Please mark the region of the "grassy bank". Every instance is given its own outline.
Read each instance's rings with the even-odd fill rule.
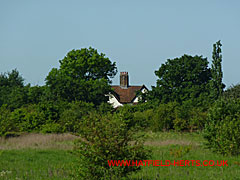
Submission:
[[[73,167],[77,167],[78,163],[75,157],[71,152],[73,145],[73,140],[78,138],[70,134],[60,135],[56,135],[52,134],[48,135],[32,134],[31,134],[5,140],[0,138],[0,179],[72,179]],[[184,133],[166,132],[164,133],[147,133],[146,147],[151,149],[153,153],[153,159],[158,160],[201,160],[228,160],[228,166],[221,167],[215,166],[188,166],[148,167],[143,167],[141,171],[131,175],[130,179],[179,179],[238,179],[240,172],[240,157],[222,156],[205,149],[203,145],[204,141],[201,134],[193,133]]]

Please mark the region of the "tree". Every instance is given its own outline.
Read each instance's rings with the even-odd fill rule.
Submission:
[[[149,93],[147,98],[150,100],[152,99],[160,101],[165,103],[175,101],[182,103],[183,101],[192,100],[196,104],[201,103],[203,99],[209,95],[209,82],[211,79],[211,72],[208,67],[208,63],[207,58],[203,58],[202,56],[195,56],[193,57],[189,55],[183,55],[182,57],[173,59],[168,59],[166,63],[161,65],[160,69],[154,72],[158,77],[157,86],[152,88],[154,89]]]
[[[124,179],[131,173],[140,170],[140,166],[124,166],[120,167],[114,166],[109,167],[109,163],[113,160],[121,161],[122,160],[133,160],[138,162],[141,160],[150,158],[150,151],[144,147],[143,135],[137,132],[136,126],[126,121],[124,117],[119,114],[114,113],[112,114],[109,113],[104,115],[98,112],[91,112],[88,116],[84,116],[80,122],[79,121],[80,132],[79,136],[81,137],[75,143],[74,151],[77,156],[79,161],[79,165],[74,173],[75,179],[89,179],[94,180],[117,179]]]
[[[3,87],[3,86],[8,87],[23,87],[24,85],[24,80],[22,76],[21,77],[17,69],[13,69],[11,72],[3,73],[0,75],[0,86]]]
[[[68,53],[60,62],[60,69],[54,68],[52,69],[46,78],[46,84],[49,88],[52,96],[56,99],[61,99],[69,101],[69,102],[77,100],[88,102],[92,102],[95,104],[99,104],[108,100],[105,94],[108,94],[111,89],[109,83],[111,83],[110,77],[111,79],[116,75],[117,71],[116,64],[115,62],[112,63],[104,54],[100,54],[94,49],[90,47],[89,49],[84,48],[80,50],[73,50]]]
[[[222,57],[221,52],[222,52],[221,48],[222,44],[221,44],[220,40],[213,45],[212,60],[213,58],[211,71],[212,77],[211,84],[212,94],[211,92],[212,97],[216,99],[221,96],[225,87],[225,86],[222,82],[223,74],[221,65],[222,61]]]
[[[23,78],[16,69],[15,69],[10,72],[0,74],[0,105],[1,107],[4,103],[5,104],[12,110],[21,106],[27,103],[27,89],[24,85],[24,80]]]
[[[240,99],[240,84],[239,84],[232,86],[225,91],[224,90],[223,97],[226,99]]]

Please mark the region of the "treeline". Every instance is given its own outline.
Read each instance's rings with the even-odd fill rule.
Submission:
[[[149,155],[148,151],[143,148],[143,142],[136,135],[137,130],[144,131],[183,131],[190,132],[195,131],[202,132],[208,141],[208,147],[222,154],[236,155],[240,153],[240,99],[240,86],[236,85],[224,91],[225,86],[222,81],[223,76],[222,66],[221,44],[219,40],[213,47],[211,67],[206,57],[185,55],[174,59],[169,59],[156,70],[155,74],[158,78],[155,86],[147,93],[138,93],[142,101],[137,105],[128,105],[115,109],[107,103],[108,99],[107,94],[112,91],[110,84],[117,71],[116,63],[111,61],[103,54],[92,48],[70,51],[60,62],[60,67],[52,69],[46,77],[44,86],[32,86],[24,83],[24,79],[17,70],[0,74],[0,135],[5,137],[14,136],[26,132],[58,133],[69,132],[77,134],[82,137],[76,145],[77,152],[82,164],[77,173],[81,177],[96,179],[111,177],[124,176],[130,172],[138,170],[138,168],[109,169],[105,162],[110,159],[146,159]]]
[[[110,80],[117,72],[116,64],[111,62],[104,54],[100,54],[94,49],[90,47],[89,49],[73,50],[68,53],[60,62],[60,69],[53,68],[46,77],[46,85],[42,86],[32,86],[29,84],[25,85],[23,78],[16,69],[10,72],[2,73],[0,76],[0,132],[0,136],[10,136],[16,134],[19,132],[39,132],[48,133],[52,132],[56,133],[65,132],[76,132],[77,130],[76,123],[93,109],[97,111],[112,111],[111,106],[106,103],[108,99],[106,95],[111,91]],[[70,113],[70,116],[66,115]],[[77,117],[74,117],[75,113]]]

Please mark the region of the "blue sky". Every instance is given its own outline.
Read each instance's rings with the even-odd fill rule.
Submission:
[[[69,50],[92,46],[117,63],[118,71],[128,71],[130,75],[130,85],[137,85],[145,84],[149,89],[152,85],[156,85],[156,77],[154,73],[166,60],[182,56],[183,54],[198,55],[202,55],[211,61],[212,46],[216,41],[221,40],[223,45],[223,63],[224,83],[229,87],[230,85],[240,83],[240,13],[240,1],[236,0],[180,0],[123,0],[119,1],[113,0],[90,0],[86,1],[82,0],[43,0],[39,1],[31,0],[0,0],[0,72],[5,72],[17,68],[25,79],[27,83],[34,85],[42,85],[46,82],[44,80],[51,68],[55,67],[59,67],[59,60],[63,58]],[[113,84],[119,84],[119,72],[113,80]]]

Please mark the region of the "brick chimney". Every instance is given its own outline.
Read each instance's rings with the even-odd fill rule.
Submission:
[[[120,87],[123,88],[128,88],[129,86],[129,79],[128,72],[120,72]]]

